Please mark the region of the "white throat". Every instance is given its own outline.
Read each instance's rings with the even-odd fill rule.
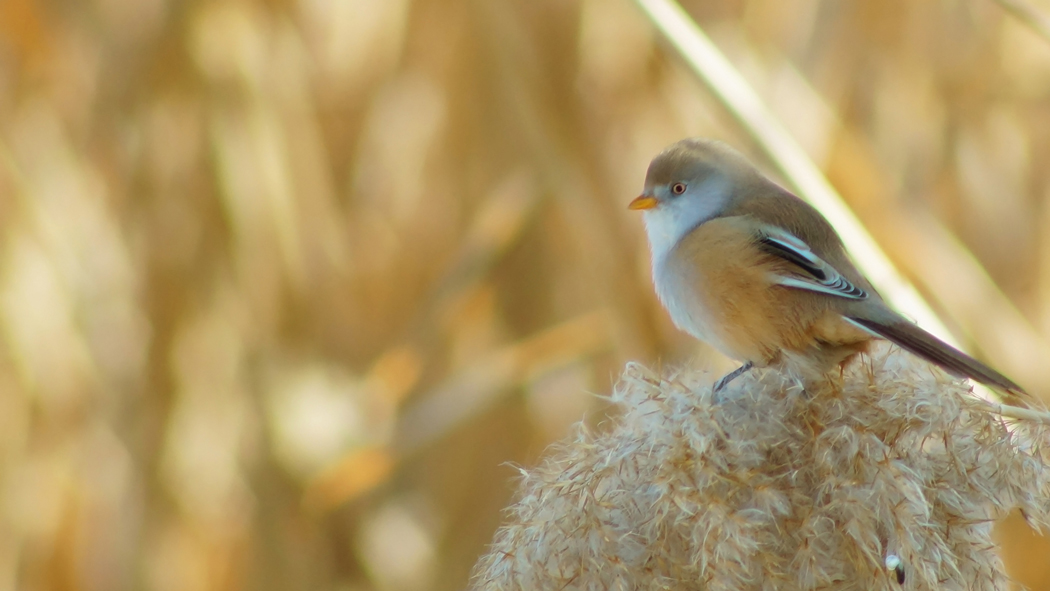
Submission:
[[[725,209],[729,196],[729,185],[724,179],[712,178],[681,196],[668,199],[655,208],[644,212],[644,219],[651,250],[654,273],[658,267],[662,265],[667,256],[680,240],[699,225],[713,218]]]
[[[704,222],[711,220],[726,209],[731,194],[729,183],[722,178],[715,177],[708,179],[698,187],[692,188],[680,197],[665,199],[658,207],[645,211],[645,223],[652,255],[652,273],[655,290],[676,326],[728,354],[725,348],[712,331],[712,324],[705,307],[699,300],[687,269],[677,264],[668,264],[674,260],[673,252],[682,239]]]

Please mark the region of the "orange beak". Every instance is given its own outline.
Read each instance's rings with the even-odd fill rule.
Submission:
[[[656,198],[650,196],[642,195],[629,202],[628,208],[632,210],[648,210],[657,206],[658,202]]]

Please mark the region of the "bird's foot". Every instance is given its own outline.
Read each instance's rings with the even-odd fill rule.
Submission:
[[[753,363],[749,361],[721,378],[715,383],[713,390],[716,393],[720,391],[734,379],[753,368]]]

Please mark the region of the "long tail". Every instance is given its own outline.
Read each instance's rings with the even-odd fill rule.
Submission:
[[[849,320],[877,335],[930,362],[957,376],[969,378],[1022,400],[1028,396],[1020,386],[1002,374],[949,345],[912,323],[903,318],[890,322],[882,322],[868,318],[848,317]]]

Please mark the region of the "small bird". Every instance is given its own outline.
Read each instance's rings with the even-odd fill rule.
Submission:
[[[1015,398],[1025,393],[1018,385],[995,370],[948,345],[890,308],[851,262],[838,235],[817,210],[761,174],[745,157],[721,142],[704,139],[683,139],[663,151],[649,164],[643,193],[629,204],[630,209],[643,211],[652,258],[652,271],[656,292],[676,326],[745,365],[723,377],[715,386],[716,391],[753,367],[782,367],[806,379],[822,376],[867,349],[874,338],[887,340],[957,376],[971,378]]]

